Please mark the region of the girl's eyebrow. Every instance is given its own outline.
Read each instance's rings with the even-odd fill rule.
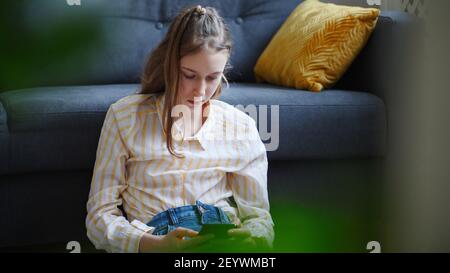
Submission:
[[[192,69],[186,67],[182,67],[182,68],[190,71],[198,74],[198,72]],[[212,74],[216,74],[223,73],[221,71],[217,71],[217,72],[210,73]]]

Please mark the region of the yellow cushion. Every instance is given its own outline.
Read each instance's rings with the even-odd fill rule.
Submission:
[[[305,0],[293,11],[273,38],[258,60],[254,70],[257,82],[268,82],[274,84],[318,92],[325,88],[329,88],[341,77],[364,46],[376,25],[379,14],[379,9],[355,7],[321,3],[317,0]]]

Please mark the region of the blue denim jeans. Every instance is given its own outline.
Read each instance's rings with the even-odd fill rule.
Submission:
[[[205,204],[199,201],[196,201],[196,205],[183,206],[175,208],[171,208],[154,216],[150,222],[146,225],[156,227],[152,235],[164,235],[177,228],[180,227],[188,228],[196,231],[200,231],[203,224],[227,224],[231,223],[229,219],[222,209],[211,205]]]
[[[222,209],[214,206],[205,204],[199,201],[196,201],[196,205],[191,205],[174,208],[169,209],[154,216],[147,225],[155,227],[155,229],[152,234],[155,235],[164,235],[178,227],[188,228],[199,232],[204,224],[230,224],[231,222]],[[244,245],[238,239],[229,237],[231,238],[215,238],[201,245],[187,249],[188,252],[213,252],[217,253],[226,252],[253,252],[258,250]]]

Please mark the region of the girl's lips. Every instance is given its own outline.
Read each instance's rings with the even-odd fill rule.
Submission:
[[[188,100],[189,103],[194,104],[194,101],[192,100]],[[204,101],[200,101],[199,103],[204,103]]]

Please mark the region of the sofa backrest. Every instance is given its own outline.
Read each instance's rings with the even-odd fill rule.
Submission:
[[[72,33],[62,34],[59,42],[63,43],[62,38],[76,40],[79,35],[80,39],[93,38],[88,35],[83,36],[84,26],[79,27],[80,32],[73,31],[73,25],[80,24],[75,17],[84,16],[89,19],[89,28],[95,35],[96,44],[92,47],[80,47],[85,54],[73,54],[77,58],[70,57],[71,51],[76,49],[67,50],[67,59],[60,64],[62,69],[70,69],[72,73],[57,73],[52,78],[44,75],[38,85],[116,84],[121,83],[134,83],[139,82],[142,69],[152,49],[156,47],[168,30],[169,24],[182,8],[189,6],[199,5],[215,7],[224,18],[231,31],[234,46],[230,62],[233,68],[228,75],[230,81],[254,82],[253,68],[259,56],[284,21],[291,12],[302,0],[190,0],[81,0],[81,6],[70,6],[64,1],[42,0],[34,2],[30,1],[25,8],[24,17],[20,19],[21,23],[30,25],[25,29],[33,31],[37,29],[41,30],[47,26],[61,24],[59,20],[65,17],[75,19],[67,22],[68,28]],[[89,45],[89,39],[84,42]],[[33,50],[32,43],[29,50]],[[77,70],[72,66],[77,65]]]
[[[151,50],[156,47],[166,33],[171,21],[182,8],[198,4],[215,7],[224,18],[231,31],[234,46],[230,62],[233,68],[228,75],[229,80],[239,82],[254,82],[254,66],[258,58],[293,9],[304,0],[148,0],[80,0],[81,6],[70,6],[65,1],[42,0],[22,2],[24,11],[19,13],[24,17],[11,21],[23,26],[17,30],[22,36],[24,32],[31,31],[27,36],[40,38],[34,40],[27,38],[21,40],[31,43],[21,47],[39,61],[28,63],[28,57],[20,61],[25,68],[25,75],[18,80],[16,85],[9,85],[9,89],[24,87],[61,85],[137,83],[140,79],[140,75]],[[321,0],[327,2],[367,6],[367,0]],[[28,75],[32,78],[29,82],[24,80]],[[52,36],[51,31],[58,33]],[[42,43],[36,46],[35,41]],[[70,18],[65,21],[60,18]],[[85,22],[79,22],[85,18]]]
[[[218,1],[204,0],[200,1],[180,0],[150,1],[146,0],[128,1],[116,0],[107,2],[111,9],[107,10],[108,15],[104,17],[105,29],[113,40],[108,44],[102,60],[112,59],[109,73],[118,75],[112,78],[119,78],[121,73],[123,81],[135,82],[144,64],[148,54],[159,42],[168,29],[170,22],[182,8],[198,4],[215,7],[224,18],[231,31],[234,46],[230,62],[234,68],[230,71],[229,78],[233,81],[254,82],[253,68],[259,56],[284,21],[291,12],[302,0],[283,0],[279,1],[267,0],[232,0]],[[127,71],[120,71],[125,64]],[[121,56],[130,56],[125,59]],[[125,37],[129,41],[124,41]]]

